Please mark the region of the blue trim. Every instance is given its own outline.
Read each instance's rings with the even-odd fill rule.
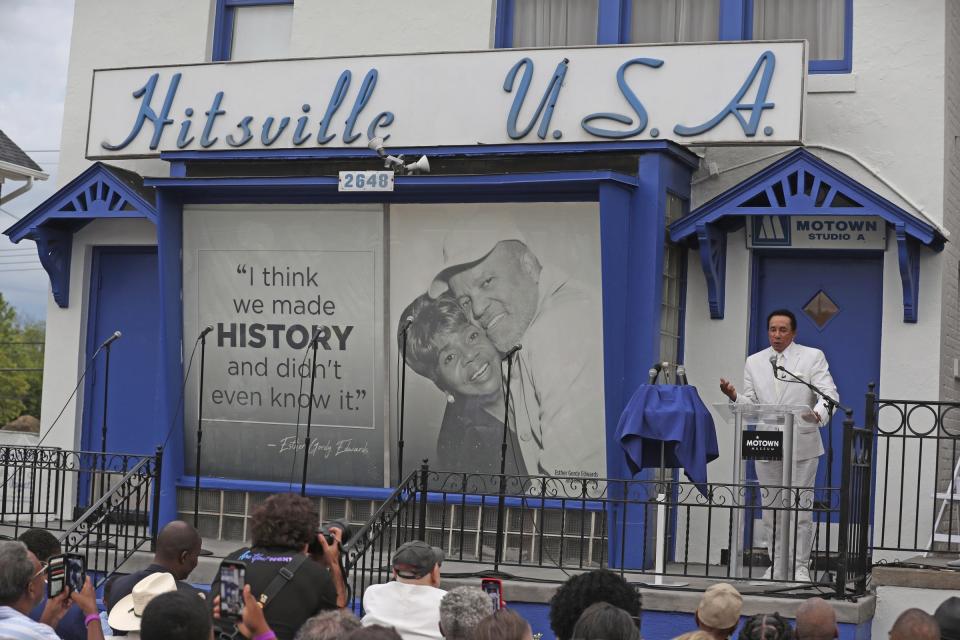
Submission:
[[[744,2],[750,3],[750,0],[720,0],[720,22],[719,26],[718,37],[721,41],[726,40],[743,40],[747,22],[747,6]]]
[[[179,397],[184,383],[182,354],[183,347],[182,258],[183,213],[181,201],[173,194],[158,190],[157,199],[158,220],[157,237],[161,324],[160,339],[160,362],[158,406],[155,411],[154,433],[161,435],[161,443],[165,439],[160,488],[160,522],[164,524],[177,518],[176,481],[184,472],[184,416]]]
[[[623,31],[624,24],[629,32],[629,21],[623,21],[625,5],[629,4],[629,0],[599,0],[598,5],[597,45],[618,44],[625,41]]]
[[[651,152],[666,152],[676,157],[693,169],[699,168],[699,158],[686,148],[668,140],[635,140],[631,141],[615,141],[568,143],[518,144],[456,146],[408,147],[390,149],[391,154],[414,155],[426,154],[430,157],[480,157],[506,155],[539,155],[589,153],[606,153],[618,151]],[[216,150],[204,151],[161,151],[160,158],[171,162],[245,160],[291,160],[345,158],[376,158],[376,154],[365,147],[351,148],[283,149]]]
[[[514,26],[515,4],[514,0],[497,0],[496,7],[495,29],[494,42],[494,48],[512,48],[513,44],[513,32]]]
[[[214,31],[212,49],[212,61],[229,61],[231,57],[233,41],[233,28],[235,20],[235,8],[240,7],[293,4],[294,0],[216,0]]]
[[[899,224],[894,227],[897,243],[898,259],[902,285],[904,323],[916,323],[918,319],[919,275],[919,263],[920,245],[918,241],[907,234],[904,225]]]

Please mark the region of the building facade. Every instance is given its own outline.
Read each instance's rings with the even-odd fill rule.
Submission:
[[[852,0],[793,3],[756,0],[539,2],[422,0],[416,3],[219,0],[154,3],[77,0],[72,43],[58,193],[5,233],[37,241],[51,279],[42,430],[49,446],[98,450],[108,422],[107,450],[149,453],[164,445],[164,517],[191,512],[199,406],[202,411],[201,506],[204,535],[242,539],[249,511],[263,494],[307,483],[327,514],[360,521],[422,458],[455,471],[498,472],[500,377],[490,372],[519,344],[511,392],[514,429],[509,469],[535,474],[622,478],[631,476],[615,436],[619,415],[653,362],[681,362],[706,403],[720,402],[719,377],[741,384],[743,357],[765,346],[766,312],[787,306],[799,315],[798,341],[826,351],[844,403],[861,423],[868,382],[884,397],[957,400],[960,259],[951,240],[957,227],[957,81],[954,70],[960,17],[952,2],[916,2],[905,27],[902,3]],[[436,363],[455,316],[416,343],[420,311],[449,297],[485,330],[455,385]],[[501,297],[483,292],[490,280],[457,281],[500,245],[534,288],[515,283]],[[385,163],[367,143],[380,137],[384,156],[428,157],[430,171],[402,170],[382,184],[357,186]],[[930,500],[937,478],[931,469],[912,496],[889,477],[878,484],[877,503]],[[720,457],[708,466],[712,481],[731,481],[735,435],[717,413]],[[818,475],[819,486],[837,486],[841,460],[835,454]],[[828,450],[838,451],[843,437],[839,417],[823,435]],[[118,330],[108,382],[100,346]],[[929,522],[910,533],[929,538]],[[410,368],[397,367],[405,345]],[[89,364],[91,373],[68,401]]]

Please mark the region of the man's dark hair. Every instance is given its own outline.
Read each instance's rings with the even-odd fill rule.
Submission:
[[[743,640],[795,640],[794,631],[787,620],[783,618],[777,613],[771,614],[758,614],[748,618],[740,632],[739,637]]]
[[[960,598],[953,596],[943,601],[938,607],[934,613],[934,617],[940,628],[941,636],[943,640],[960,640]]]
[[[890,631],[890,640],[939,640],[941,636],[941,629],[936,619],[925,611],[917,608],[909,608],[899,615]]]
[[[570,640],[575,624],[585,610],[591,605],[597,602],[606,602],[625,611],[631,616],[639,618],[641,613],[641,599],[639,593],[619,575],[604,568],[572,577],[559,587],[550,602],[549,620],[551,628],[559,640]]]
[[[380,625],[370,625],[353,631],[347,635],[343,637],[347,640],[402,640],[400,634],[392,627],[387,627]]]
[[[640,632],[634,619],[625,611],[606,602],[598,602],[591,605],[582,613],[573,630],[572,637],[576,640],[640,640]]]
[[[140,635],[143,640],[209,640],[212,627],[212,619],[202,599],[194,594],[175,591],[158,595],[147,604],[143,611],[140,628]]]
[[[530,627],[527,621],[514,611],[510,609],[501,609],[480,621],[468,636],[470,640],[523,640]]]
[[[769,327],[771,319],[775,316],[781,316],[788,317],[790,321],[791,331],[796,333],[797,325],[796,315],[791,311],[787,309],[777,309],[770,312],[767,317],[767,327]]]
[[[270,496],[264,503],[255,508],[251,516],[252,540],[254,547],[274,547],[299,550],[316,536],[318,524],[318,512],[313,502],[307,498],[293,494],[278,494]]]
[[[304,623],[297,632],[294,640],[336,640],[361,627],[361,621],[349,609],[335,609],[337,610],[326,611],[310,618]]]
[[[61,554],[61,546],[59,540],[47,530],[39,528],[34,528],[24,532],[19,536],[18,540],[24,543],[27,547],[38,559],[42,563],[47,562],[51,556]]]

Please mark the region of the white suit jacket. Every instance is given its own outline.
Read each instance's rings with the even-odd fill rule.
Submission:
[[[824,402],[807,387],[781,372],[781,382],[779,394],[769,358],[777,353],[771,346],[748,357],[745,364],[743,389],[738,391],[736,403],[803,405],[811,407],[820,417],[820,424],[797,419],[795,423],[795,437],[794,458],[799,461],[821,456],[824,451],[818,427],[827,425],[828,412]],[[781,366],[817,387],[838,403],[839,397],[825,357],[821,350],[800,345],[793,342],[783,352],[784,359]]]

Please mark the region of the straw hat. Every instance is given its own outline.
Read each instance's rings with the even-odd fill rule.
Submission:
[[[174,576],[165,572],[157,572],[149,575],[137,583],[133,588],[131,593],[118,601],[111,609],[109,614],[108,623],[111,628],[123,631],[139,631],[143,612],[148,603],[155,597],[161,594],[178,590]]]

